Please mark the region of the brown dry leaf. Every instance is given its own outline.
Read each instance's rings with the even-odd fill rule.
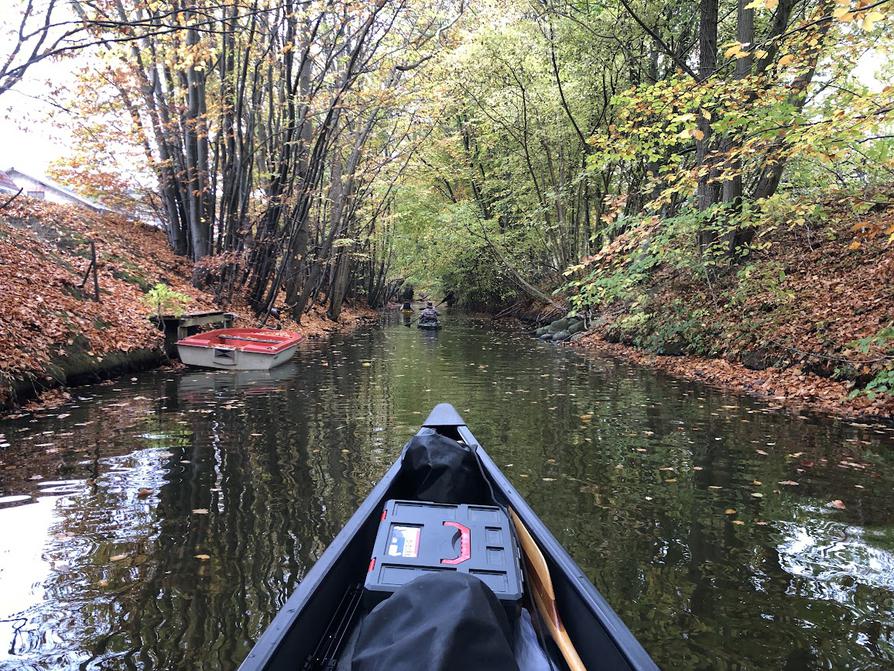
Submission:
[[[725,515],[733,515],[737,513],[736,509],[732,508],[726,508],[724,512]]]
[[[126,554],[117,554],[119,555],[114,555],[110,557],[110,561],[115,562],[123,560],[127,558],[129,556]]]
[[[210,560],[210,555],[206,554],[197,554],[193,556],[199,560],[205,561],[206,560]]]
[[[840,499],[836,499],[836,500],[831,501],[830,506],[836,509],[841,510],[845,510],[846,506],[844,502]]]
[[[733,519],[732,524],[739,525],[744,525],[745,523],[744,521],[740,520],[734,520]]]
[[[199,508],[191,510],[193,514],[204,515],[209,514],[209,510],[205,508]]]
[[[779,481],[779,483],[777,484],[788,486],[797,486],[800,484],[796,481],[790,480],[785,480],[783,481]]]

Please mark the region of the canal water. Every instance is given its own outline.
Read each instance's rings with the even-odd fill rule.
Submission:
[[[784,413],[758,402],[671,379],[608,359],[593,359],[457,316],[441,332],[422,332],[396,322],[304,345],[292,363],[271,372],[158,371],[74,391],[75,400],[64,406],[0,423],[0,669],[233,669],[436,402],[454,403],[489,452],[658,662],[666,669],[877,669],[894,667],[894,433],[887,429]]]

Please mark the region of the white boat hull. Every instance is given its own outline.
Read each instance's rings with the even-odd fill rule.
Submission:
[[[180,359],[184,364],[209,368],[235,370],[268,370],[285,363],[291,359],[298,347],[298,343],[274,354],[270,354],[246,351],[230,347],[207,347],[178,344],[178,351]]]

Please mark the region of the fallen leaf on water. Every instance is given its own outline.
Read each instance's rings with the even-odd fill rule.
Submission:
[[[652,501],[653,499],[654,498],[650,496],[646,496],[644,497],[646,501]]]
[[[739,525],[744,525],[745,523],[744,521],[740,520],[734,520],[733,519],[732,524]]]
[[[588,422],[592,420],[593,415],[591,414],[585,414],[580,416],[580,420],[583,422]]]
[[[666,483],[676,483],[678,479],[674,478],[670,478],[663,481]]]
[[[128,554],[119,554],[110,557],[110,561],[115,562],[122,560],[127,558]]]
[[[545,482],[552,482],[556,480],[555,478],[545,477],[544,477],[541,479]]]
[[[846,506],[842,500],[838,499],[831,501],[830,505],[834,508],[840,510],[845,510]]]
[[[369,362],[363,362],[362,365],[364,367],[371,367],[371,363]]]
[[[737,513],[736,509],[732,508],[727,508],[724,512],[724,514],[728,515],[732,515]]]
[[[196,508],[198,509],[193,509],[192,512],[194,514],[209,514],[209,510],[204,508]]]
[[[199,554],[195,555],[195,558],[201,560],[208,560],[210,559],[210,555],[204,554]]]
[[[761,520],[760,521],[756,521],[755,524],[761,526],[767,526],[768,524],[768,522]]]
[[[768,456],[768,452],[765,451],[760,449],[755,450],[756,453],[764,456]]]
[[[777,484],[788,486],[797,486],[800,484],[796,481],[790,480],[783,480],[785,481],[781,481]]]
[[[716,490],[721,490],[722,488],[721,486],[711,485],[707,487],[709,488],[707,489]]]
[[[752,481],[752,485],[757,486],[761,486],[762,484],[762,482],[756,479]]]
[[[153,493],[153,489],[144,487],[138,490],[137,496],[142,499],[142,498],[146,498]]]
[[[763,494],[762,493],[754,492],[750,494],[752,495],[750,496],[757,498],[763,498]]]

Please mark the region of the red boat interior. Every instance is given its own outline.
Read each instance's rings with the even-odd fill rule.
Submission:
[[[192,335],[179,341],[177,345],[184,345],[207,348],[230,348],[248,352],[268,354],[276,354],[298,343],[303,336],[292,332],[267,329],[234,328],[232,329],[220,329]]]

